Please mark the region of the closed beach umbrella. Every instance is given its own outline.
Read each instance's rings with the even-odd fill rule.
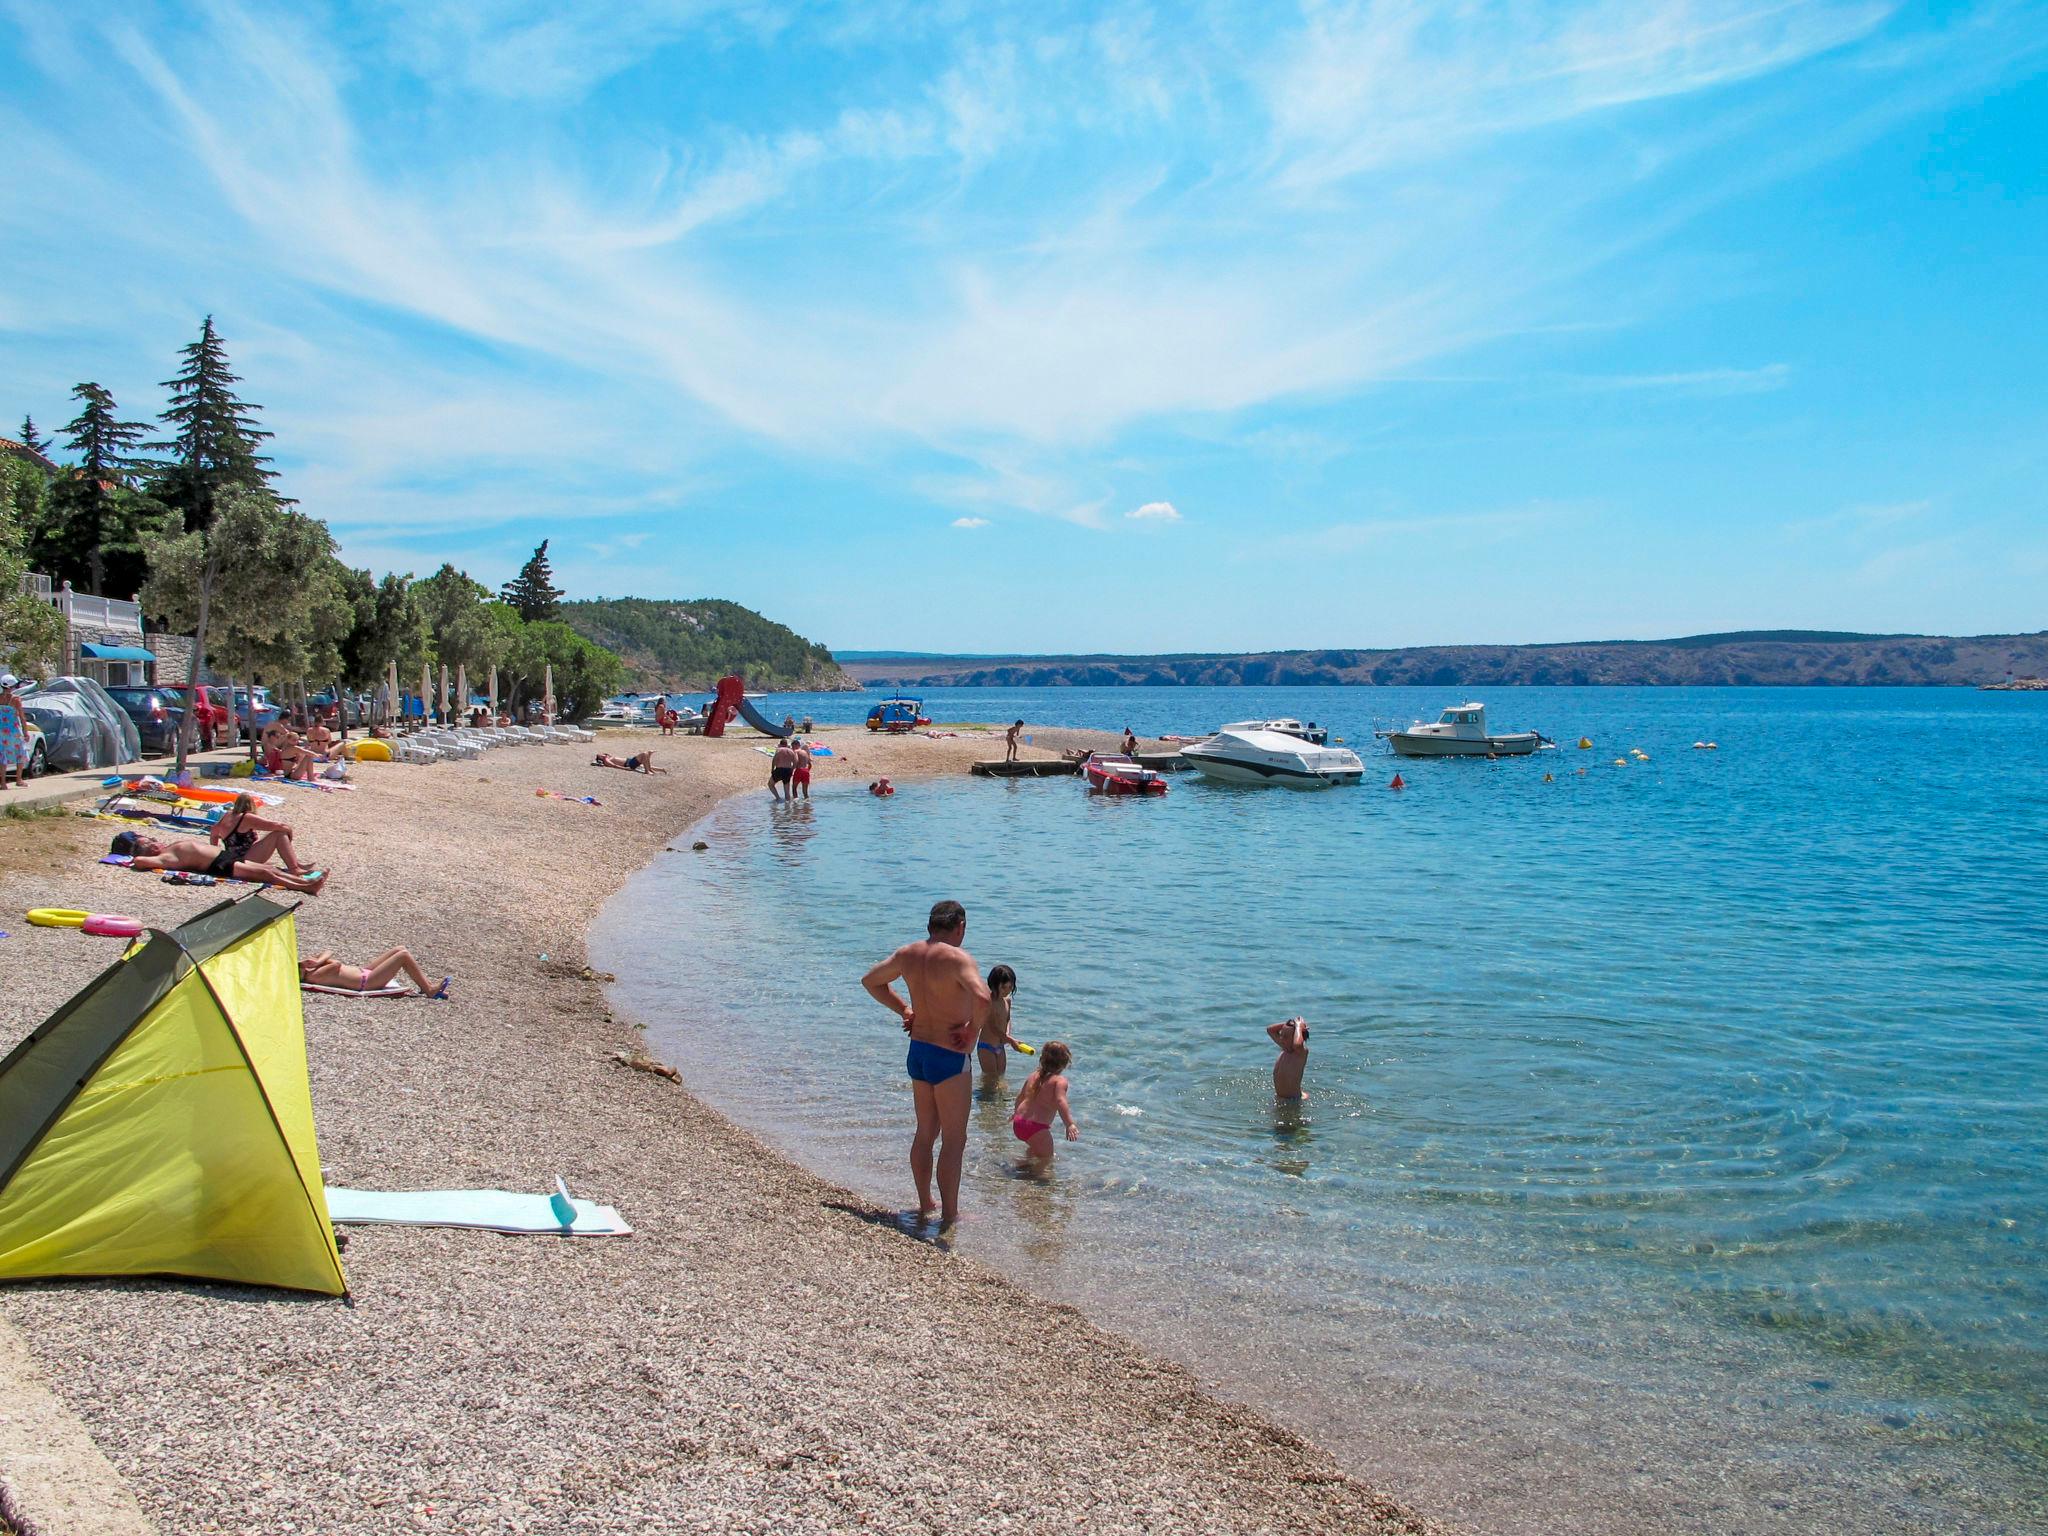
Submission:
[[[543,724],[552,724],[555,711],[552,665],[550,661],[545,666],[544,673]]]
[[[439,717],[445,721],[448,715],[449,701],[449,676],[445,661],[439,667],[439,685],[438,708]]]
[[[420,695],[423,715],[432,696],[430,664],[423,660],[422,665],[420,683]]]
[[[458,666],[456,697],[457,713],[466,717],[470,710],[470,706],[465,663]]]
[[[399,692],[398,685],[398,674],[395,658],[388,663],[387,689],[384,702],[387,725],[396,718]]]
[[[494,666],[490,670],[489,689],[489,708],[492,725],[496,723],[498,714],[498,669]]]

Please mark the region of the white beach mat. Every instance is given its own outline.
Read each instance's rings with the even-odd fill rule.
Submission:
[[[621,1236],[633,1234],[616,1209],[573,1198],[574,1223],[565,1227],[557,1215],[550,1196],[493,1190],[368,1191],[329,1186],[325,1190],[330,1220],[336,1224],[393,1224],[454,1227],[516,1234],[594,1236]]]
[[[309,983],[301,981],[300,985],[302,992],[350,997],[378,998],[417,994],[414,988],[397,983],[389,984],[381,988],[365,989]]]

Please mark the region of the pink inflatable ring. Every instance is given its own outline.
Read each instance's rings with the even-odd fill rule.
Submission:
[[[144,932],[142,922],[131,916],[98,913],[87,916],[81,927],[84,933],[99,936],[130,938],[138,937]]]

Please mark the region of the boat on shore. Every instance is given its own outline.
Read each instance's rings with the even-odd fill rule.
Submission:
[[[1164,773],[1142,766],[1128,755],[1095,753],[1082,760],[1081,769],[1092,791],[1107,794],[1142,795],[1164,795],[1169,789]]]
[[[1529,755],[1542,747],[1555,745],[1535,731],[1492,734],[1488,729],[1484,704],[1475,701],[1445,709],[1434,723],[1417,722],[1402,730],[1375,731],[1375,737],[1386,740],[1395,755],[1410,757],[1481,756]]]
[[[1322,745],[1277,731],[1226,729],[1203,741],[1186,745],[1182,753],[1189,765],[1212,780],[1243,785],[1280,785],[1292,788],[1314,789],[1360,782],[1364,766],[1355,751]]]
[[[922,700],[899,695],[883,701],[872,708],[865,719],[866,728],[872,731],[900,734],[931,724],[930,718],[924,716]]]

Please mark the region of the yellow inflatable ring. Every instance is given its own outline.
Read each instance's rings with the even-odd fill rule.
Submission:
[[[388,744],[379,740],[370,740],[355,744],[353,756],[358,761],[372,761],[387,762],[391,761],[391,750]]]
[[[28,922],[37,926],[77,928],[82,926],[90,914],[84,911],[42,908],[28,911],[25,916]]]

